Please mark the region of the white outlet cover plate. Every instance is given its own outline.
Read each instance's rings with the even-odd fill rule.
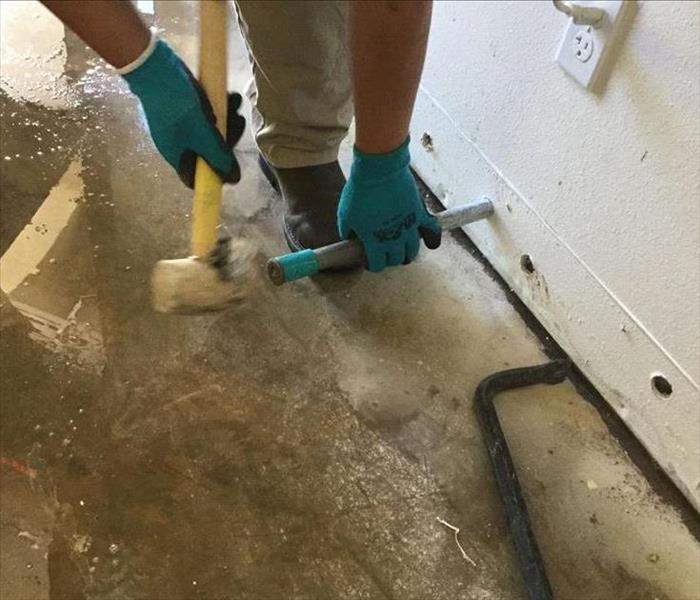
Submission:
[[[574,0],[579,6],[594,7],[604,10],[606,14],[601,24],[597,29],[587,25],[576,25],[570,17],[564,37],[557,52],[556,59],[559,64],[570,76],[587,89],[594,89],[603,74],[610,66],[608,51],[620,27],[625,9],[631,0]],[[592,42],[592,52],[584,62],[577,57],[577,36],[581,34],[589,34]]]

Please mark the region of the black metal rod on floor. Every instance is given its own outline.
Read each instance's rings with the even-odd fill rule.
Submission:
[[[504,434],[501,427],[493,401],[495,395],[506,390],[538,384],[556,384],[562,382],[567,376],[570,366],[570,360],[557,360],[544,365],[508,370],[496,373],[482,380],[475,393],[475,407],[492,466],[500,497],[504,505],[507,520],[517,555],[528,596],[532,600],[552,600],[552,591],[538,546],[531,526],[527,507]]]

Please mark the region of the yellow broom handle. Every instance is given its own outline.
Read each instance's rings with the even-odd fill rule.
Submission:
[[[225,137],[226,127],[227,105],[227,4],[226,0],[201,0],[199,4],[200,10],[200,35],[199,80],[211,103],[216,116],[218,129]],[[196,256],[205,256],[214,246],[217,239],[220,214],[222,183],[218,176],[201,157],[197,157],[195,173],[191,249],[192,254]]]

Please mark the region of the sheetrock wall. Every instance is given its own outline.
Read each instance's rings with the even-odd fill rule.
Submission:
[[[547,1],[437,2],[435,6],[427,60],[412,127],[414,168],[447,205],[486,194],[497,205],[494,218],[465,228],[475,242],[568,352],[696,507],[700,507],[700,73],[700,2],[638,1],[626,35],[617,52],[606,88],[599,96],[586,91],[561,70],[554,58],[568,20]],[[661,373],[673,387],[666,398],[652,387],[651,377]],[[530,255],[533,273],[522,268],[521,256]]]

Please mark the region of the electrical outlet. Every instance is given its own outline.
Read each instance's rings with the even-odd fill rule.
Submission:
[[[589,60],[593,54],[594,44],[593,37],[591,33],[591,27],[589,26],[584,30],[580,30],[574,35],[574,39],[572,45],[572,50],[579,61],[584,62]]]
[[[606,12],[598,28],[591,25],[577,25],[570,19],[563,39],[559,47],[556,58],[560,66],[572,77],[585,88],[592,90],[599,88],[611,65],[610,54],[609,50],[618,33],[625,15],[632,2],[631,0],[573,0],[580,6],[598,7]]]

